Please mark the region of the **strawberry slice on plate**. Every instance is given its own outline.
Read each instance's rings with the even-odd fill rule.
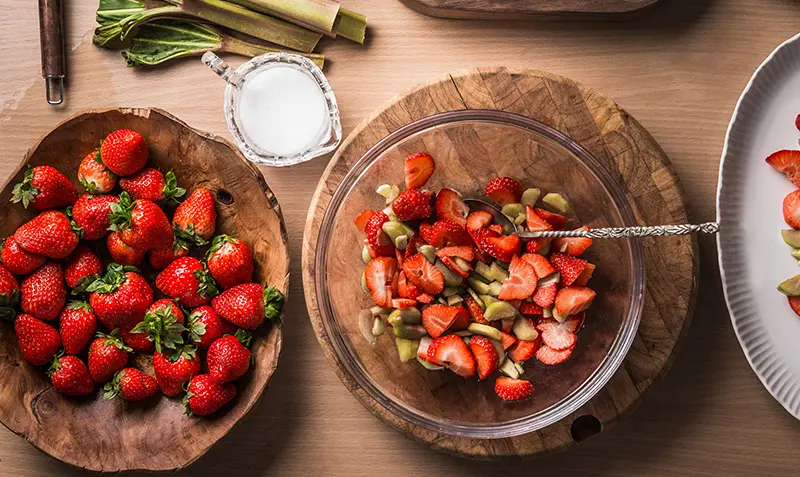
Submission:
[[[551,231],[555,228],[550,223],[539,215],[537,213],[535,209],[529,206],[526,206],[526,224],[529,231]]]
[[[364,233],[367,224],[369,220],[375,213],[375,211],[369,210],[365,210],[359,214],[354,221],[355,225],[359,231],[359,232]]]
[[[491,323],[484,317],[484,311],[475,299],[471,296],[467,296],[464,300],[470,315],[473,321],[479,324],[488,325]]]
[[[596,295],[594,291],[585,287],[571,286],[559,290],[555,298],[555,311],[559,317],[565,317],[583,312],[591,305]]]
[[[476,211],[469,214],[466,221],[466,228],[469,234],[472,235],[477,231],[485,227],[487,227],[492,223],[493,219],[492,214],[486,211]]]
[[[521,198],[521,186],[517,181],[509,177],[498,177],[489,181],[485,187],[485,194],[491,199],[502,206],[507,204],[518,203]]]
[[[550,256],[550,261],[556,271],[558,271],[560,275],[560,282],[562,286],[567,286],[572,285],[583,272],[588,261],[574,257],[570,255],[555,252]]]
[[[591,278],[596,268],[594,264],[587,262],[584,269],[579,276],[573,283],[573,285],[582,286],[586,286]]]
[[[766,162],[775,169],[780,172],[784,173],[787,177],[795,186],[800,187],[800,150],[781,150],[772,154],[766,158]]]
[[[532,295],[536,289],[537,285],[537,276],[533,266],[526,261],[514,256],[511,261],[508,272],[509,274],[508,278],[504,281],[498,296],[499,300],[508,300],[523,299]]]
[[[533,296],[533,301],[538,305],[543,308],[549,308],[554,302],[556,297],[557,291],[557,283],[553,283],[543,286],[538,287]]]
[[[523,254],[521,258],[533,267],[538,279],[542,279],[556,272],[555,270],[550,262],[542,255],[534,253]]]
[[[392,286],[397,270],[397,263],[396,259],[387,257],[378,257],[373,259],[366,265],[365,272],[366,283],[372,298],[376,305],[387,308],[392,306]]]
[[[469,315],[463,307],[456,307],[438,304],[434,304],[425,308],[422,312],[422,324],[430,336],[435,339],[441,336],[459,320],[466,316],[468,325],[469,321]]]
[[[453,222],[446,220],[439,220],[429,227],[423,232],[422,225],[419,232],[425,240],[431,245],[438,247],[470,245],[472,240],[463,227]]]
[[[520,306],[519,310],[520,314],[528,316],[539,316],[543,314],[543,309],[535,303],[531,302],[523,302]]]
[[[396,298],[392,300],[392,307],[398,309],[409,308],[417,306],[417,301],[413,299],[401,298]]]
[[[573,237],[569,238],[558,238],[553,240],[553,249],[556,251],[574,256],[579,256],[587,250],[592,245],[593,241],[591,238],[577,237]],[[589,227],[585,226],[579,230],[589,230]]]
[[[403,264],[403,271],[407,280],[417,287],[423,292],[427,294],[434,295],[440,293],[444,287],[444,277],[441,271],[432,264],[421,254],[417,254],[405,260]]]
[[[500,340],[503,350],[507,350],[513,346],[518,340],[514,335],[501,331],[501,340]]]
[[[566,222],[566,217],[562,215],[538,208],[535,208],[534,210],[536,214],[547,222],[556,230],[560,230]]]
[[[532,384],[526,380],[515,379],[505,376],[501,376],[496,379],[494,389],[497,395],[504,401],[515,401],[523,399],[531,395],[534,389]]]
[[[519,340],[509,348],[508,353],[509,357],[515,362],[522,362],[530,359],[535,355],[541,344],[541,337],[539,337],[535,340]]]
[[[465,228],[467,218],[469,214],[469,208],[462,200],[460,195],[456,192],[448,188],[444,188],[437,193],[435,208],[438,220],[447,220]]]
[[[800,297],[787,297],[788,299],[789,304],[793,311],[799,316],[800,316]]]
[[[462,246],[455,246],[445,247],[436,251],[436,256],[440,257],[458,257],[469,262],[473,260],[475,256],[475,252],[474,247],[467,245]]]
[[[473,354],[476,362],[478,377],[481,381],[485,379],[497,370],[500,358],[494,345],[490,340],[483,336],[477,335],[473,335],[470,339],[469,347]]]
[[[577,340],[576,332],[583,318],[571,317],[561,323],[554,319],[550,318],[542,319],[535,328],[540,332],[543,344],[557,351],[562,351],[566,349],[574,347]]]
[[[407,189],[416,188],[420,188],[424,186],[435,171],[435,164],[433,159],[428,153],[420,152],[406,157],[404,162],[405,176],[405,185]]]
[[[435,297],[432,295],[424,293],[420,293],[416,298],[419,303],[425,304],[429,304],[433,302]]]
[[[476,368],[476,362],[470,350],[462,338],[456,335],[451,334],[435,338],[428,348],[428,361],[438,365],[442,365],[459,375],[466,378],[474,376]]]
[[[519,254],[521,247],[521,243],[518,235],[514,234],[506,236],[496,236],[486,235],[482,237],[479,244],[480,248],[491,256],[503,262],[510,262],[514,256]]]
[[[783,216],[786,223],[791,227],[796,230],[800,229],[800,188],[790,193],[784,198],[783,205]]]
[[[537,360],[543,364],[551,366],[563,363],[571,356],[574,348],[568,348],[561,351],[555,350],[543,344],[537,351],[535,355]]]

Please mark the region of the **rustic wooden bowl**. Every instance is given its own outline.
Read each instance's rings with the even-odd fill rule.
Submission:
[[[1,323],[0,331],[0,422],[41,450],[67,463],[86,469],[111,472],[136,469],[154,471],[172,470],[186,467],[201,456],[245,415],[261,396],[277,366],[282,340],[281,326],[264,326],[252,347],[255,364],[248,375],[237,384],[238,394],[234,401],[210,418],[186,417],[180,399],[161,397],[141,403],[126,403],[120,400],[103,401],[101,391],[85,399],[68,398],[55,392],[45,374],[29,365],[22,359],[11,323]],[[197,131],[164,111],[156,109],[108,109],[81,113],[59,125],[29,150],[16,173],[7,180],[0,195],[0,237],[8,236],[35,214],[9,202],[13,185],[22,179],[26,165],[49,164],[62,171],[75,182],[79,162],[112,130],[128,127],[139,132],[148,140],[152,165],[164,171],[174,169],[181,186],[189,190],[201,186],[213,190],[217,200],[218,232],[238,232],[241,238],[253,248],[256,264],[254,281],[277,286],[284,294],[288,291],[289,265],[285,226],[278,202],[259,171],[242,157],[230,143],[213,135]]]

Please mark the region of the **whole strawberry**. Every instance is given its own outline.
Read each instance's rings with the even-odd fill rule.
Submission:
[[[193,346],[185,346],[180,349],[166,353],[155,352],[153,358],[153,362],[156,378],[160,388],[166,396],[174,396],[181,392],[183,385],[200,371],[200,358]]]
[[[129,367],[121,370],[116,373],[112,381],[107,383],[104,387],[104,399],[109,400],[118,396],[127,401],[137,401],[146,399],[156,394],[159,388],[156,379],[136,368]]]
[[[177,208],[173,217],[172,224],[177,237],[187,243],[193,243],[197,245],[203,245],[213,237],[216,227],[216,213],[214,200],[210,191],[202,188],[193,191]]]
[[[64,352],[68,355],[77,355],[89,344],[97,329],[97,320],[88,302],[76,301],[67,305],[61,313],[59,319],[59,324],[61,340],[64,348]]]
[[[123,342],[135,352],[150,353],[154,350],[154,345],[147,333],[132,332],[131,329],[120,329],[119,335]]]
[[[132,201],[127,192],[123,192],[118,203],[112,204],[111,225],[108,230],[121,232],[121,240],[130,246],[144,251],[156,248],[162,248],[172,245],[174,238],[168,219],[160,207],[150,200],[142,200]]]
[[[16,313],[14,307],[19,303],[21,292],[20,287],[16,279],[11,272],[0,264],[0,318],[13,319]]]
[[[73,204],[78,196],[77,189],[63,173],[50,166],[43,165],[27,168],[22,181],[13,187],[11,202],[16,203],[21,202],[26,209],[31,204],[36,211],[43,211],[49,209],[66,207]]]
[[[147,252],[131,247],[121,240],[121,233],[116,231],[108,234],[106,240],[107,248],[114,262],[127,266],[138,267],[141,265]]]
[[[83,194],[78,199],[72,208],[67,210],[68,215],[72,218],[75,224],[80,231],[80,237],[86,240],[97,240],[106,236],[111,223],[110,216],[112,212],[111,205],[119,202],[119,197],[112,195],[101,195]]]
[[[117,176],[106,167],[101,158],[99,148],[87,155],[81,162],[78,169],[78,179],[82,186],[91,194],[107,194],[117,185]]]
[[[61,346],[61,341],[58,331],[53,327],[48,324],[29,315],[24,313],[18,315],[14,323],[14,327],[19,347],[23,357],[28,363],[34,366],[41,366],[51,361],[58,350]]]
[[[91,394],[94,390],[94,385],[86,366],[83,361],[74,356],[61,356],[54,360],[48,372],[52,384],[56,391],[62,394],[70,396],[83,396]]]
[[[128,353],[132,352],[131,348],[127,347],[118,336],[118,331],[114,330],[109,335],[97,332],[97,337],[90,345],[88,357],[88,364],[90,375],[95,382],[105,382],[111,379],[115,373],[126,366],[128,359]]]
[[[219,317],[211,306],[202,306],[197,308],[189,315],[188,320],[189,340],[200,349],[208,349],[211,344],[220,338],[227,334],[233,334],[238,330],[235,326]]]
[[[62,211],[48,210],[40,214],[19,228],[14,234],[14,238],[18,245],[27,252],[55,259],[62,259],[67,257],[76,247],[78,243],[78,237],[72,228],[69,218]]]
[[[173,246],[150,250],[147,255],[150,266],[155,270],[162,270],[179,258],[187,256],[189,252],[188,245],[182,245],[176,240]]]
[[[254,268],[253,254],[250,248],[234,232],[230,235],[219,235],[215,237],[210,248],[207,253],[207,265],[209,271],[217,283],[224,289],[228,289],[239,284],[251,282]]]
[[[126,176],[133,175],[145,166],[149,156],[149,152],[147,144],[144,138],[137,132],[127,129],[121,129],[115,131],[108,135],[102,143],[100,150],[101,159],[108,169],[115,174],[119,176]]]
[[[175,350],[178,345],[183,345],[184,341],[182,333],[187,330],[184,326],[185,320],[184,314],[178,305],[172,299],[160,299],[152,304],[146,314],[143,321],[134,327],[131,331],[132,334],[141,333],[147,334],[149,340],[153,342],[158,353],[166,352],[166,350]]]
[[[107,328],[112,330],[116,328],[129,329],[142,320],[153,301],[153,292],[146,280],[138,274],[116,263],[112,263],[108,267],[105,275],[91,284],[87,289],[90,293],[90,303],[97,317]]]
[[[5,239],[0,247],[0,262],[11,272],[17,275],[28,275],[46,262],[46,257],[28,252],[21,248],[12,235]]]
[[[165,295],[178,301],[181,305],[191,308],[207,304],[213,296],[217,294],[217,288],[211,276],[204,270],[202,262],[196,258],[187,256],[177,259],[157,275],[155,283],[157,288]]]
[[[206,359],[210,375],[213,380],[219,383],[224,383],[234,381],[240,378],[249,370],[251,358],[251,354],[248,348],[251,338],[248,333],[240,330],[233,336],[225,336],[215,341],[208,349]]]
[[[392,209],[395,213],[398,219],[402,221],[406,221],[424,219],[430,217],[432,210],[430,197],[417,189],[406,189],[397,196],[392,203]]]
[[[131,176],[121,178],[119,182],[121,188],[129,194],[133,200],[139,200],[143,199],[157,202],[166,199],[173,199],[181,197],[186,193],[185,189],[178,187],[176,177],[173,171],[167,172],[166,176],[156,169],[152,168],[146,168]]]
[[[218,384],[207,374],[202,374],[194,377],[191,381],[184,399],[187,415],[194,414],[200,416],[206,416],[215,412],[233,399],[236,395],[236,389],[234,385],[230,384]]]
[[[84,291],[89,284],[101,275],[103,266],[101,260],[89,247],[82,245],[77,248],[66,260],[64,270],[64,276],[68,287],[72,289],[74,293],[79,293]]]
[[[283,305],[284,297],[282,293],[274,287],[264,288],[260,285],[253,283],[248,283],[235,286],[219,295],[212,300],[212,307],[220,317],[237,326],[249,330],[254,330],[260,326],[266,317],[275,324],[280,323],[280,316]]]
[[[21,287],[21,307],[24,312],[43,320],[54,320],[59,314],[63,308],[66,300],[66,292],[62,268],[59,262],[48,262],[23,280]]]

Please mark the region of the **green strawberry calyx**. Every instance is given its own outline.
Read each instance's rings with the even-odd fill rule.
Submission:
[[[12,191],[12,195],[11,202],[16,203],[22,202],[24,208],[28,208],[31,202],[35,202],[35,198],[40,191],[33,186],[32,181],[34,177],[34,168],[29,165],[25,173],[21,182],[15,185]]]
[[[207,258],[211,258],[221,247],[227,243],[235,243],[239,241],[234,241],[238,235],[235,231],[229,235],[224,234],[215,236],[212,241],[209,249],[206,254]]]
[[[206,324],[198,320],[202,313],[195,311],[188,317],[189,331],[189,337],[190,341],[195,342],[200,342],[207,331]]]
[[[164,349],[176,350],[178,346],[185,344],[182,333],[188,329],[179,323],[176,315],[173,311],[172,305],[168,305],[166,308],[147,312],[143,321],[136,325],[131,331],[133,333],[144,333],[148,334],[148,339],[154,343],[157,352],[162,353]]]
[[[269,287],[265,288],[262,297],[262,301],[264,305],[264,313],[265,317],[275,324],[280,324],[281,320],[281,314],[285,300],[285,296],[274,285]]]
[[[107,229],[111,231],[121,231],[129,229],[131,227],[132,217],[132,212],[135,207],[136,202],[131,199],[130,195],[126,192],[122,192],[120,195],[120,200],[115,203],[110,203],[111,214],[109,214],[109,217],[111,224]]]
[[[184,229],[177,225],[173,226],[175,239],[180,247],[188,249],[189,245],[202,246],[206,245],[208,241],[197,235],[194,229],[194,224],[191,223]]]
[[[186,189],[179,187],[177,183],[177,179],[175,174],[173,170],[171,170],[166,173],[165,178],[166,183],[162,191],[165,199],[170,200],[176,200],[181,197],[185,195]]]
[[[210,298],[216,296],[219,292],[217,285],[210,273],[206,270],[204,265],[204,270],[195,270],[193,273],[198,282],[197,295],[203,299]]]
[[[79,300],[77,300],[69,303],[66,308],[72,310],[82,310],[88,312],[92,312],[92,308],[88,302]]]
[[[72,231],[76,234],[79,239],[82,239],[84,235],[84,231],[82,227],[78,225],[74,217],[73,212],[73,208],[74,207],[70,206],[66,208],[65,213],[69,220]]]
[[[182,400],[184,407],[184,414],[191,417],[192,413],[191,408],[189,404],[189,400],[195,395],[189,391],[190,387],[191,387],[191,383],[194,378],[193,376],[191,379],[187,380],[183,387],[185,394]]]
[[[252,338],[252,333],[240,328],[235,332],[234,336],[244,347],[249,348],[251,344]]]
[[[120,350],[131,353],[134,350],[125,344],[119,336],[120,328],[116,328],[108,334],[105,334],[101,332],[97,332],[95,335],[96,338],[105,339],[105,342],[103,343],[104,347],[113,346]]]
[[[108,265],[105,276],[97,278],[88,285],[85,289],[86,292],[95,292],[101,294],[114,293],[127,279],[126,272],[133,272],[137,271],[136,267],[128,266],[124,266],[116,263],[112,263]]]
[[[168,360],[172,363],[176,362],[182,357],[189,361],[191,361],[197,358],[197,348],[192,345],[185,344],[177,348],[168,356]]]
[[[59,350],[55,355],[52,360],[50,365],[47,370],[46,373],[48,377],[54,373],[61,369],[60,358],[64,356],[64,350]]]
[[[120,394],[120,382],[125,373],[125,370],[120,370],[114,375],[113,379],[105,384],[103,388],[104,393],[102,398],[105,400],[110,400],[116,397]]]

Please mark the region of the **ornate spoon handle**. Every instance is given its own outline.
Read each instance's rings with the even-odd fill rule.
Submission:
[[[707,223],[692,225],[688,224],[676,225],[650,226],[611,228],[601,228],[585,230],[526,232],[519,232],[520,238],[563,238],[580,237],[596,239],[675,235],[684,235],[695,233],[716,234],[719,230],[719,224],[715,222],[709,222]]]

